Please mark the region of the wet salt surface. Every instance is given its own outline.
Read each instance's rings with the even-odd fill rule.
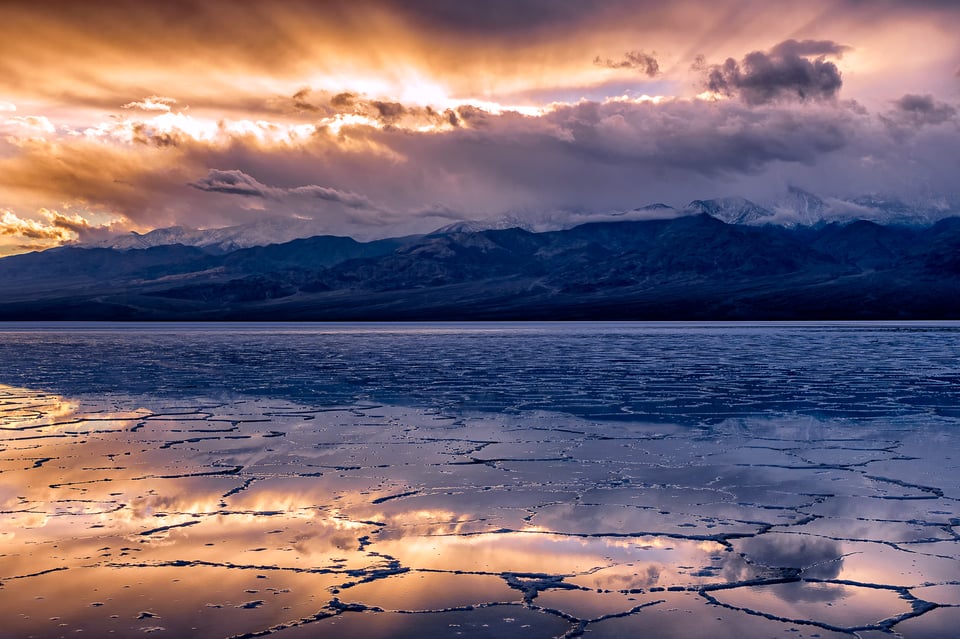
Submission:
[[[225,327],[100,327],[96,330],[0,328],[0,351],[5,363],[0,389],[0,606],[7,613],[0,637],[118,636],[291,637],[305,636],[676,637],[945,637],[960,620],[960,475],[957,471],[960,337],[955,325],[728,326],[522,325],[413,327],[252,327],[225,333]]]

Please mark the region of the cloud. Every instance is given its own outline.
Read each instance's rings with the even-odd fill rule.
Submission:
[[[293,105],[293,111],[313,117],[328,117],[337,113],[347,105],[340,104],[336,104],[338,96],[334,95],[332,97],[328,91],[314,91],[313,87],[306,86],[297,90],[290,99]]]
[[[18,145],[15,153],[0,158],[0,190],[6,194],[6,204],[23,210],[60,209],[67,205],[79,205],[112,218],[123,217],[148,228],[171,221],[181,214],[187,216],[193,203],[183,197],[181,185],[187,180],[185,173],[194,167],[196,161],[186,154],[189,145],[176,149],[131,144],[107,138],[94,140],[83,136],[62,135],[53,139],[30,139]]]
[[[380,97],[363,89],[335,90],[298,82],[260,96],[264,111],[257,114],[174,108],[172,99],[151,96],[124,110],[113,104],[114,113],[91,124],[67,126],[57,113],[55,130],[37,140],[0,140],[0,191],[8,198],[3,205],[22,211],[88,206],[99,214],[125,218],[136,229],[182,224],[208,228],[296,216],[314,219],[319,231],[367,238],[430,231],[439,219],[489,217],[506,213],[588,220],[592,214],[628,210],[657,200],[681,206],[693,198],[735,195],[756,199],[785,184],[802,183],[822,196],[894,189],[955,193],[957,132],[948,126],[925,126],[955,117],[951,105],[933,96],[909,94],[884,104],[889,110],[876,114],[851,101],[818,97],[798,103],[795,80],[774,82],[745,63],[736,63],[739,75],[729,90],[742,99],[713,101],[687,98],[632,99],[618,91],[615,98],[578,99],[515,110],[486,100],[451,100],[449,109],[420,106],[413,100]],[[807,71],[828,56],[841,56],[846,48],[832,40],[785,40],[760,55],[776,70],[797,62]],[[656,83],[668,86],[669,69]],[[79,221],[71,233],[87,232]],[[172,108],[142,109],[152,103]]]
[[[797,57],[822,56],[830,55],[840,57],[846,52],[850,50],[849,46],[839,44],[829,40],[808,40],[798,41],[793,39],[789,39],[773,47],[770,51],[770,55],[784,58]]]
[[[175,147],[145,143],[125,130],[96,138],[60,136],[55,140],[31,142],[0,162],[0,189],[20,197],[23,211],[80,201],[145,228],[182,224],[207,228],[296,216],[313,218],[322,232],[369,237],[430,231],[449,218],[479,219],[506,213],[568,212],[582,221],[595,212],[628,210],[657,200],[682,206],[692,198],[731,195],[757,198],[777,185],[800,182],[824,196],[855,189],[854,196],[903,182],[934,190],[957,190],[950,171],[960,168],[950,148],[958,136],[938,128],[935,138],[917,137],[904,146],[879,119],[854,103],[821,100],[803,105],[778,101],[754,106],[737,100],[719,101],[668,99],[657,102],[625,99],[557,104],[536,116],[466,104],[451,113],[459,125],[425,129],[371,124],[377,118],[409,118],[418,107],[354,98],[351,107],[375,119],[344,120],[339,128],[311,126],[305,135],[264,136],[278,125],[222,121],[212,123],[212,136],[194,119],[179,119],[181,130],[154,128],[143,135],[178,134]]]
[[[346,192],[331,188],[315,185],[307,185],[287,189],[283,192],[290,195],[303,196],[339,203],[350,208],[359,209],[371,209],[375,208],[368,198],[356,193],[350,192]]]
[[[52,227],[63,229],[76,236],[76,241],[82,243],[95,241],[108,238],[129,229],[126,220],[121,219],[98,225],[92,224],[79,214],[66,215],[59,212],[42,209],[41,213],[48,218]]]
[[[211,169],[206,176],[188,185],[203,191],[264,198],[273,196],[273,189],[261,183],[254,178],[238,170],[221,170]]]
[[[177,0],[171,3],[43,1],[0,4],[6,46],[0,60],[0,115],[0,189],[4,206],[42,225],[26,232],[76,235],[93,232],[74,219],[122,219],[138,230],[180,224],[211,228],[294,216],[312,218],[323,232],[369,237],[428,231],[435,220],[512,214],[587,219],[598,212],[619,212],[658,200],[681,206],[693,198],[734,195],[757,199],[792,182],[803,184],[823,197],[872,191],[956,193],[960,167],[955,78],[960,3],[948,0],[816,0],[784,6],[752,0],[495,0],[485,3],[414,0],[245,1]],[[730,100],[694,100],[707,80]],[[42,208],[64,212],[59,221],[34,213]],[[631,99],[642,92],[658,93],[658,103]],[[689,62],[698,51],[707,57],[693,73]],[[855,56],[838,42],[857,46]]]
[[[589,102],[561,106],[540,118],[524,118],[520,116],[484,116],[482,129],[489,145],[502,145],[503,153],[523,153],[517,146],[528,146],[545,155],[549,153],[585,158],[608,167],[644,167],[649,170],[673,169],[682,173],[714,175],[756,172],[771,162],[814,162],[820,155],[842,149],[847,142],[850,114],[843,110],[828,108],[800,111],[778,108],[750,108],[735,103],[717,104],[703,101],[675,100],[660,103],[610,100],[604,103]],[[462,138],[475,137],[476,132],[463,132]],[[468,115],[463,119],[472,124],[473,118]],[[516,144],[507,144],[512,137]]]
[[[359,96],[357,94],[348,92],[342,92],[335,95],[331,98],[331,105],[338,108],[350,107],[354,105],[354,100]]]
[[[122,109],[134,109],[144,111],[170,112],[173,105],[177,103],[177,100],[167,97],[163,97],[154,95],[139,101],[130,102],[121,106]]]
[[[44,248],[72,241],[83,242],[102,238],[116,233],[123,224],[122,220],[103,225],[93,225],[79,214],[65,215],[57,211],[41,209],[37,212],[44,220],[27,219],[19,217],[14,211],[4,210],[0,216],[0,237],[12,237],[28,242],[27,246]]]
[[[356,193],[342,191],[332,188],[316,185],[309,185],[287,188],[266,185],[240,170],[226,170],[210,169],[207,175],[188,185],[203,191],[250,197],[280,199],[291,197],[303,197],[317,199],[335,203],[354,209],[371,209],[375,208],[368,198]]]
[[[377,100],[371,102],[371,106],[376,110],[381,121],[392,122],[397,120],[407,113],[407,109],[401,103],[390,101],[381,101]]]
[[[826,60],[825,56],[839,56],[849,48],[828,40],[787,40],[775,46],[767,52],[755,51],[748,54],[739,62],[730,57],[723,63],[707,67],[706,88],[713,93],[730,97],[739,96],[742,101],[750,105],[764,104],[779,100],[827,100],[835,98],[842,85],[841,73],[834,62]]]
[[[14,125],[18,127],[32,132],[41,133],[54,133],[57,129],[48,118],[44,116],[15,116],[7,119],[7,123]]]
[[[304,87],[297,91],[292,97],[294,108],[300,111],[307,112],[317,112],[321,109],[316,105],[311,103],[308,99],[312,90],[308,87]]]
[[[651,78],[657,76],[660,72],[659,64],[653,53],[649,54],[641,50],[626,52],[622,59],[615,61],[608,58],[602,60],[600,56],[595,57],[593,63],[598,66],[615,69],[635,69],[640,71]]]
[[[319,126],[333,126],[338,129],[340,124],[335,118],[348,119],[354,116],[368,120],[368,124],[379,126],[389,126],[421,131],[425,128],[437,128],[460,125],[452,109],[435,108],[430,106],[407,105],[397,100],[378,99],[357,93],[344,92],[333,94],[304,87],[292,96],[294,109],[322,117],[315,122]],[[313,100],[307,99],[315,95]]]
[[[549,103],[555,100],[602,99],[594,90],[617,75],[609,86],[621,95],[645,82],[653,68],[647,56],[656,58],[659,80],[675,94],[688,95],[696,86],[685,70],[694,52],[705,51],[713,62],[784,40],[800,30],[819,39],[827,29],[836,40],[856,43],[862,52],[899,61],[923,57],[923,69],[910,68],[915,77],[930,73],[934,55],[941,75],[947,62],[955,69],[956,49],[949,35],[950,20],[932,21],[947,4],[880,1],[869,4],[847,0],[810,0],[785,10],[776,4],[745,0],[717,0],[707,4],[694,0],[503,0],[479,3],[438,0],[327,0],[323,2],[247,0],[240,11],[230,0],[181,0],[157,3],[117,0],[107,3],[79,3],[65,0],[28,3],[0,2],[0,21],[5,27],[6,47],[0,65],[0,95],[22,106],[42,100],[91,108],[124,104],[132,110],[175,108],[170,103],[140,97],[156,91],[191,105],[191,113],[217,109],[219,117],[243,112],[252,120],[272,111],[307,119],[325,106],[325,95],[353,94],[404,102],[404,91],[427,84],[434,94],[497,101],[516,98],[511,104]],[[635,83],[627,73],[612,74],[589,62],[597,52],[628,53],[622,57],[611,55],[610,64],[635,64]],[[857,69],[859,83],[867,75],[887,83],[884,62]],[[927,37],[910,27],[917,23],[940,24],[943,38]],[[793,52],[804,60],[824,53]],[[313,93],[297,95],[306,82]]]
[[[891,122],[909,125],[915,127],[940,124],[953,119],[957,114],[957,109],[951,105],[937,100],[931,95],[906,94],[893,102],[894,108],[892,112],[888,117]]]
[[[53,240],[60,242],[70,239],[66,229],[34,220],[25,219],[21,218],[11,211],[4,211],[0,216],[0,236],[17,237],[32,240]]]

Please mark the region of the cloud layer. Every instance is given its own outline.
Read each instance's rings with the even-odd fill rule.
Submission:
[[[452,219],[522,214],[587,216],[662,201],[680,205],[694,198],[733,195],[762,199],[794,183],[825,196],[885,192],[904,198],[956,197],[958,129],[957,39],[960,16],[957,3],[842,0],[779,6],[748,0],[655,2],[644,0],[497,0],[491,3],[368,0],[284,3],[207,1],[80,3],[54,0],[42,3],[1,3],[0,16],[7,33],[0,69],[0,253],[87,239],[95,234],[181,225],[210,228],[287,217],[312,220],[327,232],[369,237],[427,231]]]

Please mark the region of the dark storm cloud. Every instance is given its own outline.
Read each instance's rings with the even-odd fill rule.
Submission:
[[[716,104],[678,100],[660,104],[611,102],[600,105],[584,104],[560,109],[544,118],[562,131],[569,131],[571,147],[604,163],[635,162],[646,164],[666,164],[679,170],[711,175],[742,172],[753,173],[771,162],[811,162],[821,155],[841,149],[846,143],[845,122],[847,118],[843,111],[823,110],[804,112],[772,108],[746,108],[736,104]]]
[[[303,196],[338,203],[350,208],[359,209],[371,209],[375,208],[368,198],[353,192],[347,192],[332,188],[315,185],[307,185],[285,189],[281,189],[281,192],[288,195]]]
[[[799,41],[791,39],[780,43],[771,49],[769,53],[771,56],[784,57],[813,56],[824,56],[828,55],[837,56],[841,56],[844,52],[849,51],[850,47],[833,42],[829,40],[807,40]]]
[[[263,198],[271,195],[269,187],[261,183],[254,178],[238,170],[223,170],[211,169],[206,176],[188,185],[198,189],[204,191]]]
[[[428,106],[408,106],[394,100],[385,100],[365,99],[353,94],[349,94],[349,99],[345,101],[341,98],[341,93],[331,99],[331,106],[334,101],[341,102],[343,111],[369,118],[386,127],[398,126],[409,129],[421,126],[438,126],[446,124],[458,127],[459,123],[456,113],[452,109],[438,110]]]
[[[87,220],[81,218],[71,218],[58,213],[54,213],[51,219],[51,224],[56,227],[65,229],[81,235],[92,228],[90,224]]]
[[[309,185],[287,188],[266,185],[240,170],[226,170],[210,169],[206,176],[188,185],[203,191],[250,197],[267,198],[280,200],[292,196],[297,196],[317,199],[340,204],[347,207],[370,209],[374,208],[370,200],[359,194],[317,185]]]
[[[397,102],[373,100],[369,103],[376,111],[379,120],[389,124],[395,122],[405,115],[408,111],[403,105]]]
[[[302,88],[295,93],[292,97],[294,107],[298,110],[303,111],[316,112],[320,110],[319,107],[313,104],[308,100],[311,92],[310,88]]]
[[[814,166],[826,156],[860,152],[848,148],[860,132],[863,117],[836,105],[812,105],[803,109],[785,109],[776,105],[749,107],[740,103],[675,100],[657,104],[616,101],[603,103],[585,102],[560,107],[538,118],[512,113],[492,114],[476,109],[459,109],[464,127],[440,135],[416,136],[387,130],[369,131],[372,140],[395,151],[407,161],[400,163],[379,163],[380,189],[390,185],[392,195],[408,207],[425,193],[452,209],[464,211],[464,217],[478,210],[554,209],[598,211],[636,206],[659,200],[684,203],[697,193],[717,193],[739,180],[794,166]]]
[[[906,94],[894,101],[892,110],[880,117],[889,127],[915,129],[929,125],[937,125],[954,119],[957,114],[957,108],[947,103],[938,101],[931,95]]]
[[[730,57],[723,63],[707,67],[706,87],[712,92],[728,96],[739,96],[742,101],[750,105],[759,105],[782,99],[825,100],[834,98],[842,85],[841,73],[835,63],[824,59],[826,55],[839,55],[848,47],[826,40],[787,40],[775,46],[767,52],[755,51],[748,54],[739,62]]]
[[[337,108],[351,107],[358,96],[357,94],[346,92],[342,92],[335,95],[331,98],[331,105]]]
[[[917,118],[924,123],[937,124],[945,121],[955,116],[957,112],[953,106],[945,103],[936,101],[931,94],[923,95],[907,94],[894,102],[897,109],[902,112]]]
[[[437,126],[445,123],[456,127],[459,123],[454,110],[439,110],[429,106],[406,105],[395,100],[381,99],[374,99],[369,96],[348,92],[332,93],[307,86],[300,89],[291,96],[289,102],[282,100],[278,112],[289,114],[291,104],[293,110],[301,114],[307,113],[313,119],[347,114],[358,115],[374,120],[384,126]]]
[[[649,54],[641,50],[626,52],[622,58],[615,61],[608,58],[602,60],[600,56],[594,58],[593,63],[598,66],[615,69],[636,69],[650,77],[654,77],[659,74],[660,70],[658,61],[653,54]]]

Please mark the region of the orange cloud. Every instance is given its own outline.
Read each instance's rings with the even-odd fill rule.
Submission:
[[[353,91],[420,104],[442,97],[495,100],[499,95],[537,89],[592,86],[607,80],[609,73],[593,64],[595,56],[615,57],[642,45],[663,52],[664,60],[675,66],[683,52],[672,42],[674,23],[703,10],[702,4],[688,0],[674,3],[616,0],[603,3],[540,2],[494,2],[474,7],[464,3],[361,1],[333,0],[321,3],[292,0],[282,2],[251,1],[240,4],[219,0],[146,3],[123,0],[109,3],[56,2],[4,4],[0,9],[6,40],[0,75],[13,94],[54,99],[70,96],[72,101],[100,107],[108,95],[117,104],[160,111],[170,102],[143,100],[144,88],[196,106],[260,98],[270,94],[291,95],[304,85],[333,92]],[[687,27],[696,33],[707,27],[693,23]]]
[[[31,134],[44,134],[53,133],[57,130],[48,118],[44,116],[15,116],[7,119],[5,123],[15,128]]]
[[[68,215],[57,211],[42,209],[37,213],[41,219],[22,218],[12,211],[6,210],[0,212],[0,238],[9,238],[19,243],[19,248],[26,250],[34,250],[48,248],[70,242],[86,242],[105,238],[125,230],[127,226],[123,220],[116,220],[107,224],[94,224],[79,214]],[[11,252],[11,246],[0,246],[0,254]]]
[[[121,106],[124,109],[137,109],[145,111],[156,111],[167,112],[171,111],[172,105],[176,104],[177,99],[155,96],[151,96],[142,100],[130,102]]]
[[[28,240],[53,240],[57,243],[73,238],[69,230],[53,223],[45,223],[38,221],[21,218],[11,211],[4,211],[0,217],[0,236],[16,237]]]

